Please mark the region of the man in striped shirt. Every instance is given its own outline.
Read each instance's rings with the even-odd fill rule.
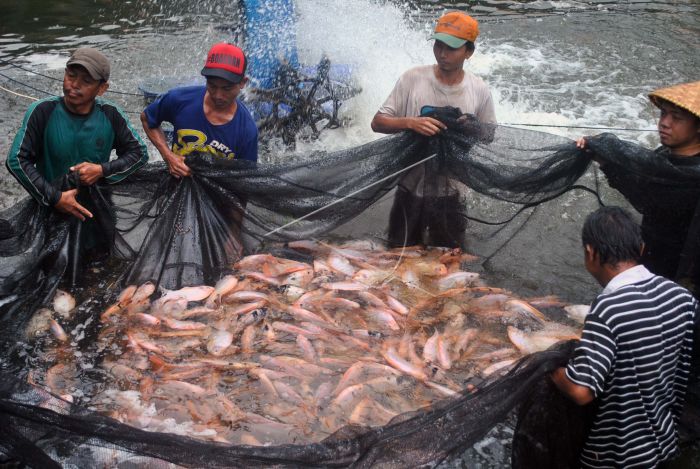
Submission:
[[[617,207],[604,207],[589,215],[584,224],[582,235],[586,269],[605,288],[592,304],[585,322],[580,343],[566,368],[558,368],[551,377],[559,389],[581,406],[596,400],[597,409],[580,458],[581,467],[654,467],[674,457],[678,450],[677,422],[682,406],[689,378],[695,318],[699,305],[688,291],[668,279],[652,274],[639,262],[643,248],[640,228],[625,211]]]

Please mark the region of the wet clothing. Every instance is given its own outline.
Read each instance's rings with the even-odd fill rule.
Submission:
[[[420,165],[407,173],[400,181],[391,211],[388,238],[388,246],[393,247],[423,243],[429,245],[451,247],[462,247],[464,243],[465,220],[462,215],[460,194],[448,177],[440,176],[435,180],[425,181],[426,165]],[[391,93],[378,112],[394,117],[420,116],[425,106],[439,108],[448,106],[458,108],[462,114],[470,114],[482,123],[496,124],[496,120],[493,100],[487,85],[482,79],[465,70],[462,82],[451,86],[440,83],[435,76],[433,64],[411,68],[400,77]]]
[[[585,321],[580,343],[566,369],[566,376],[576,384],[589,388],[594,394],[598,407],[581,456],[581,467],[604,467],[645,468],[654,467],[674,456],[678,449],[677,422],[683,405],[690,373],[695,318],[698,313],[698,304],[689,291],[673,282],[651,273],[641,264],[615,276],[592,304]]]
[[[147,147],[121,109],[107,100],[97,98],[91,112],[86,115],[73,114],[66,108],[62,97],[51,97],[33,103],[28,109],[8,155],[6,165],[9,171],[28,192],[42,205],[53,206],[61,199],[61,189],[55,183],[69,172],[70,167],[82,162],[101,164],[105,182],[116,183],[127,177],[148,161]],[[117,159],[109,161],[112,149],[116,150]]]
[[[696,285],[700,276],[700,266],[694,266],[691,272],[678,272],[679,264],[692,221],[700,202],[700,188],[688,190],[655,182],[652,175],[642,177],[616,165],[604,165],[600,168],[605,174],[610,186],[620,191],[643,216],[642,225],[642,233],[645,244],[645,251],[642,261],[653,273],[675,280],[686,278]],[[654,152],[667,158],[669,162],[680,170],[692,167],[696,172],[700,167],[700,154],[694,156],[684,157],[673,156],[667,147],[661,147]]]
[[[398,80],[389,96],[380,108],[378,112],[394,117],[420,116],[422,107],[428,105],[437,107],[450,106],[459,108],[462,113],[474,115],[481,123],[496,123],[494,104],[488,87],[482,79],[465,70],[465,74],[461,83],[450,86],[440,83],[434,75],[434,65],[426,65],[412,68],[404,73]]]
[[[205,86],[192,86],[173,89],[161,96],[148,106],[144,111],[150,128],[159,127],[164,120],[174,126],[174,140],[171,148],[174,153],[185,156],[193,152],[206,152],[225,159],[241,159],[257,162],[258,152],[258,132],[256,124],[249,111],[241,101],[237,101],[237,110],[232,120],[222,125],[210,124],[204,112]]]
[[[388,243],[391,247],[410,246],[423,243],[434,246],[461,247],[466,227],[466,221],[461,214],[463,205],[458,194],[452,194],[442,197],[425,197],[417,196],[398,185],[389,218],[389,236]]]

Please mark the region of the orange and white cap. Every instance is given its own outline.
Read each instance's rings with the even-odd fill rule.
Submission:
[[[465,13],[458,11],[453,11],[446,14],[439,18],[433,34],[430,38],[443,42],[452,48],[458,48],[464,45],[468,41],[475,42],[479,33],[478,22],[473,18]]]

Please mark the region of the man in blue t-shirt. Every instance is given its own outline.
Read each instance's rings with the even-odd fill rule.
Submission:
[[[184,157],[192,152],[207,152],[221,158],[257,161],[258,145],[257,141],[258,133],[255,122],[248,110],[238,98],[248,79],[245,75],[247,60],[242,50],[236,46],[228,43],[218,43],[211,47],[201,74],[206,77],[206,86],[195,86],[172,89],[149,105],[141,115],[144,130],[167,164],[172,175],[178,178],[191,175],[190,168],[184,163]],[[174,140],[171,148],[160,126],[164,120],[174,125]]]

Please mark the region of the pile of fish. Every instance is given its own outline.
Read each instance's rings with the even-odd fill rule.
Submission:
[[[128,424],[151,431],[162,431],[233,444],[268,445],[317,442],[348,424],[381,426],[396,416],[475,389],[485,379],[505,373],[520,357],[580,335],[580,324],[568,325],[551,321],[539,310],[566,306],[571,314],[585,314],[585,308],[563,304],[552,297],[524,300],[505,290],[486,286],[478,274],[464,269],[478,259],[457,249],[413,247],[387,250],[368,240],[336,245],[313,241],[297,241],[285,247],[303,255],[307,263],[262,253],[244,257],[214,286],[194,286],[158,293],[152,283],[128,286],[100,316],[94,366],[105,378],[89,399],[91,408]],[[66,333],[61,324],[75,305],[60,291],[52,310],[39,310],[26,330],[30,336],[51,334],[55,357],[76,344],[76,333]],[[43,373],[31,373],[30,380],[69,400],[78,386],[79,363],[66,359],[80,354],[65,354]]]

